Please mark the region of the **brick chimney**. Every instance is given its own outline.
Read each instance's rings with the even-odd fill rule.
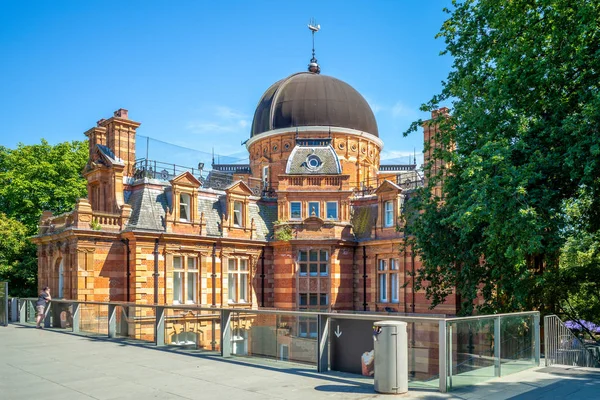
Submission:
[[[124,176],[132,177],[134,172],[133,169],[135,161],[136,130],[141,123],[130,120],[128,116],[128,110],[121,108],[114,112],[113,117],[106,120],[101,120],[100,125],[106,128],[106,145],[112,150],[116,157],[120,158],[125,164],[125,168],[123,172]]]

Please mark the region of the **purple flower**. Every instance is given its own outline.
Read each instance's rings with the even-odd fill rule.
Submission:
[[[596,325],[595,323],[583,320],[578,320],[580,321],[566,321],[565,324],[566,327],[572,330],[582,330],[582,325],[591,332],[598,333],[600,333],[600,325]]]

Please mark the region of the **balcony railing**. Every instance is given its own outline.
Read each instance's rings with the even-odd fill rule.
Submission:
[[[300,362],[314,365],[319,373],[330,370],[349,371],[345,353],[352,347],[371,348],[370,335],[373,322],[384,320],[403,321],[407,323],[409,380],[411,385],[438,387],[441,392],[461,386],[472,385],[475,370],[479,381],[505,375],[539,365],[540,351],[539,312],[528,312],[457,318],[446,318],[438,316],[400,315],[370,313],[299,311],[205,307],[197,305],[146,305],[118,302],[90,302],[52,299],[45,312],[44,326],[80,334],[120,337],[154,343],[158,346],[172,346],[219,352],[224,357],[256,357]],[[19,299],[19,321],[23,324],[35,324],[35,298]],[[359,357],[353,363],[360,363],[358,367],[369,370],[368,357]],[[342,339],[349,347],[341,348]]]

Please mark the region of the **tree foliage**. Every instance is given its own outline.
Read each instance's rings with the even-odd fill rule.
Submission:
[[[426,165],[427,184],[414,199],[414,206],[424,211],[407,228],[415,249],[424,260],[417,279],[435,305],[443,302],[455,286],[462,302],[462,314],[472,313],[475,302],[484,301],[478,306],[481,311],[507,311],[555,306],[564,295],[557,283],[562,282],[568,267],[558,269],[561,252],[569,253],[597,249],[600,201],[600,2],[584,0],[538,0],[501,2],[489,0],[455,2],[438,36],[446,41],[446,53],[453,57],[455,63],[440,92],[421,108],[430,112],[443,103],[451,103],[451,118],[439,116],[434,122],[440,125],[433,161],[442,160],[448,165],[438,176]],[[584,233],[589,241],[586,246],[576,237],[566,207],[581,201],[583,191],[590,205],[579,209],[587,223]],[[434,197],[433,187],[443,179],[443,198]],[[416,121],[407,132],[416,131],[422,121]],[[572,256],[569,263],[579,264]]]
[[[37,233],[37,227],[42,211],[47,210],[57,213],[70,211],[78,198],[86,196],[86,180],[80,175],[88,158],[87,143],[77,141],[61,143],[53,146],[42,140],[41,144],[31,145],[18,144],[17,150],[0,147],[0,280],[8,280],[10,293],[17,296],[34,295],[36,291],[37,269],[36,247],[26,238]]]

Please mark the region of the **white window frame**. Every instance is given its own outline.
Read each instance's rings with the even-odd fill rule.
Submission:
[[[245,258],[229,258],[227,261],[228,285],[228,304],[250,304],[250,272],[249,259]]]
[[[266,189],[269,185],[268,179],[269,177],[269,167],[268,165],[262,167],[262,180],[264,185],[264,189]]]
[[[389,200],[384,203],[384,226],[386,227],[390,227],[394,226],[394,211],[393,200]]]
[[[378,267],[377,271],[378,277],[377,282],[378,299],[380,303],[399,303],[400,274],[399,273],[399,260],[395,258],[382,258],[378,260]]]
[[[391,303],[399,303],[399,274],[398,265],[399,263],[397,259],[391,258],[389,261],[390,286],[390,297]]]
[[[290,204],[290,219],[302,219],[302,202],[300,201],[291,201]],[[293,214],[293,211],[292,206],[295,205],[299,205],[299,216],[295,217]]]
[[[326,219],[337,220],[339,219],[339,211],[338,202],[336,201],[332,202],[326,202]],[[329,207],[330,205],[334,205],[335,207],[335,216],[331,217],[330,216]]]
[[[387,259],[378,259],[378,283],[379,303],[388,303],[388,290],[389,286],[387,268]]]
[[[173,304],[183,304],[184,300],[184,279],[185,269],[183,264],[184,262],[184,256],[177,255],[173,257],[173,276],[172,274],[173,282]],[[179,283],[177,286],[177,281]]]
[[[233,222],[234,226],[238,227],[242,227],[244,226],[243,217],[243,205],[242,201],[237,200],[233,200]],[[237,222],[236,224],[236,220],[237,218]]]
[[[186,193],[180,193],[179,196],[179,220],[183,222],[187,222],[191,221],[191,213],[190,215],[191,206],[190,208],[191,202],[191,198],[190,194]],[[182,209],[183,209],[186,215],[186,219],[182,217]]]
[[[186,304],[198,304],[198,280],[199,276],[198,261],[198,257],[186,257],[187,259],[186,263],[187,267],[185,274],[186,282],[185,281],[186,300]]]

